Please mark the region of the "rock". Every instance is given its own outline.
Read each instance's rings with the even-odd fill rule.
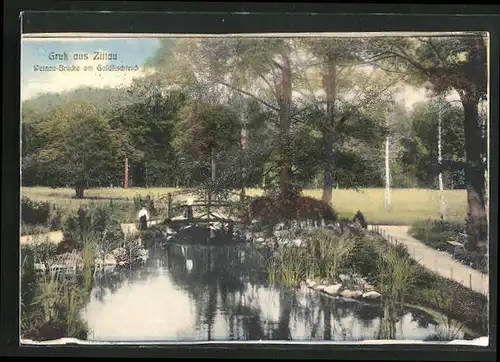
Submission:
[[[292,242],[294,245],[299,247],[303,245],[303,240],[301,239],[296,239],[292,240]]]
[[[356,277],[355,279],[354,277],[354,282],[359,286],[363,286],[367,283],[366,282],[362,277]]]
[[[318,284],[313,287],[312,288],[317,291],[325,291],[323,290],[329,286],[322,284]]]
[[[255,242],[259,243],[263,243],[265,242],[265,238],[263,237],[260,237],[256,238]]]
[[[324,292],[328,294],[333,296],[337,295],[342,286],[342,284],[336,284],[334,285],[330,285],[324,288],[323,291]]]
[[[374,290],[375,289],[373,285],[366,283],[363,286],[363,291],[366,292],[370,292]]]
[[[362,297],[365,299],[375,300],[381,298],[381,294],[375,291],[372,291],[364,293],[363,292]]]
[[[353,290],[346,289],[340,293],[341,296],[345,298],[357,298],[361,296],[362,296],[363,293],[361,291]]]

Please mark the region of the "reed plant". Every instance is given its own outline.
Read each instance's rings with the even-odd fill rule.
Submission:
[[[266,265],[266,270],[268,277],[271,282],[279,282],[289,286],[298,286],[305,278],[317,278],[334,280],[337,279],[341,272],[348,268],[348,262],[354,248],[353,235],[346,233],[342,234],[327,230],[319,229],[308,236],[306,248],[285,245],[279,247],[268,261]]]
[[[87,300],[89,293],[74,279],[69,279],[61,273],[51,271],[37,272],[34,268],[34,256],[25,250],[21,265],[21,281],[22,285],[21,302],[21,336],[34,339],[50,339],[55,330],[56,335],[85,339],[87,335],[87,327],[80,317],[80,312]]]
[[[87,334],[87,327],[86,323],[82,321],[80,314],[82,307],[85,305],[88,294],[80,288],[76,282],[71,282],[73,283],[68,283],[65,289],[66,320],[67,335],[72,336],[76,338],[85,339]]]
[[[377,278],[377,285],[379,290],[383,297],[400,304],[404,303],[405,296],[413,290],[417,280],[417,270],[414,262],[409,255],[404,255],[403,250],[393,247],[386,247],[384,248],[379,248]]]
[[[59,314],[64,304],[64,291],[67,281],[61,278],[58,273],[45,273],[41,280],[41,292],[37,298],[37,302],[42,308],[45,321],[47,322],[59,319],[60,315]]]
[[[90,291],[92,288],[93,280],[93,276],[95,268],[96,247],[94,243],[93,244],[94,239],[89,235],[85,235],[83,243],[82,260],[83,264],[82,266],[83,270],[83,274],[84,286],[85,290]]]
[[[317,277],[337,280],[342,271],[348,266],[347,264],[355,248],[355,236],[348,232],[337,232],[326,229],[319,229],[308,236],[307,247],[308,254],[311,256],[311,265],[313,272]]]
[[[269,259],[266,265],[266,269],[269,281],[272,283],[280,282],[284,285],[292,287],[298,286],[305,278],[310,265],[309,260],[304,250],[300,248],[291,246],[280,246],[276,251],[274,256]]]

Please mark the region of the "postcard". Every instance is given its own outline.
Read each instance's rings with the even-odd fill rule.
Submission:
[[[489,219],[489,94],[488,33],[327,33],[207,35],[64,33],[25,34],[22,38],[21,71],[21,108],[20,341],[25,344],[79,343],[83,344],[220,343],[454,343],[488,345],[489,301],[488,245]]]

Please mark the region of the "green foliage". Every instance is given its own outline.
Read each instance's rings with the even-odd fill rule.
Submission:
[[[463,322],[468,327],[479,331],[480,334],[487,335],[489,326],[488,317],[489,314],[488,309],[489,304],[488,297],[478,293],[452,280],[438,276],[419,265],[415,265],[417,276],[415,287],[413,291],[407,293],[405,300],[410,303],[432,308],[442,312],[447,318]]]
[[[110,121],[111,126],[125,136],[124,147],[129,161],[131,177],[135,185],[149,185],[166,186],[176,182],[183,181],[183,175],[179,173],[178,157],[173,148],[173,129],[179,111],[186,101],[185,94],[173,91],[165,94],[157,93],[149,94],[144,97],[137,95],[138,100],[134,103],[115,112]],[[132,95],[141,92],[135,88],[131,88]]]
[[[411,292],[414,287],[417,275],[417,271],[415,267],[414,262],[408,255],[402,255],[403,253],[399,250],[395,248],[389,248],[380,254],[378,259],[377,286],[384,297],[396,303],[403,303],[406,295]]]
[[[54,260],[57,253],[57,246],[53,243],[48,240],[43,240],[34,243],[24,244],[21,249],[21,257],[22,263],[27,263],[26,266],[30,268],[33,263],[44,263],[48,264]]]
[[[24,196],[21,201],[21,220],[23,228],[22,231],[23,234],[37,226],[41,228],[41,230],[45,229],[52,230],[59,230],[61,226],[61,211],[57,209],[55,205],[52,205],[48,202],[36,202]]]
[[[80,312],[87,300],[89,294],[81,289],[76,280],[66,279],[57,274],[37,272],[34,267],[35,262],[39,257],[44,262],[48,256],[39,252],[38,247],[28,246],[23,246],[21,250],[21,306],[20,333],[22,338],[29,338],[37,340],[53,339],[63,337],[71,337],[86,339],[88,330],[86,324],[80,319]]]
[[[441,112],[442,122],[442,149],[443,161],[465,162],[465,146],[463,126],[463,110],[459,107],[441,102],[430,102],[415,105],[411,117],[411,128],[408,133],[401,138],[401,145],[397,157],[402,168],[402,172],[415,178],[418,185],[431,185],[437,188],[437,175],[436,168],[431,166],[438,163],[438,122],[439,112]],[[464,171],[459,169],[445,169],[442,174],[446,189],[464,188]]]
[[[313,257],[315,262],[313,270],[318,277],[336,280],[343,270],[348,266],[347,263],[354,249],[355,245],[356,236],[348,232],[340,233],[327,229],[318,229],[308,236],[307,246],[309,255]]]
[[[428,246],[438,250],[446,250],[450,249],[450,245],[448,241],[456,239],[459,232],[463,231],[465,225],[458,223],[447,222],[441,220],[437,221],[433,220],[423,220],[413,224],[409,230],[409,234],[422,242]]]
[[[205,157],[210,155],[211,148],[221,151],[229,148],[234,145],[239,141],[240,133],[239,118],[236,112],[225,106],[195,103],[191,103],[182,108],[179,113],[178,120],[175,126],[176,138],[176,148],[194,157]]]
[[[484,71],[473,58],[474,41],[481,38],[473,37],[423,38],[392,37],[361,39],[298,39],[268,38],[166,39],[159,42],[158,50],[145,64],[155,71],[133,82],[132,86],[118,90],[82,89],[57,96],[46,95],[23,103],[22,115],[23,185],[76,186],[80,189],[122,183],[124,157],[128,157],[130,182],[133,186],[187,186],[220,192],[241,186],[241,166],[246,165],[246,187],[258,187],[266,180],[266,186],[276,189],[290,163],[293,174],[291,188],[298,190],[308,186],[323,186],[325,170],[333,170],[334,186],[345,187],[381,186],[383,176],[383,144],[387,131],[391,133],[391,159],[392,185],[396,187],[436,187],[436,172],[430,167],[437,159],[436,130],[437,104],[417,105],[412,115],[393,103],[393,96],[407,84],[422,85],[430,82],[437,94],[453,88],[463,95],[468,88],[463,86],[464,66],[476,66],[478,96],[484,96]],[[443,111],[443,152],[445,161],[461,162],[465,155],[464,113],[462,109],[448,106]],[[291,59],[291,98],[289,115],[280,111],[283,71],[286,61]],[[443,173],[446,188],[465,187],[465,173],[447,168]],[[246,122],[249,136],[246,158],[240,152],[239,137],[242,120]],[[390,108],[395,109],[396,117],[389,130],[385,126]],[[487,146],[484,137],[468,143],[471,147],[476,143],[483,154]],[[217,182],[209,182],[211,160],[216,164]],[[335,73],[334,93],[327,86]],[[479,64],[485,59],[478,54]],[[481,120],[480,130],[485,131]]]
[[[57,107],[50,111],[36,125],[36,136],[41,145],[37,152],[29,155],[29,161],[26,166],[35,165],[37,170],[43,173],[38,175],[41,179],[46,178],[42,184],[67,184],[77,187],[85,188],[104,184],[119,183],[115,177],[116,173],[121,167],[124,157],[122,144],[124,139],[121,134],[112,130],[106,118],[91,104],[80,102],[75,102]]]
[[[170,59],[172,55],[173,49],[175,47],[176,39],[170,38],[163,38],[159,40],[159,45],[152,57],[148,58],[145,62],[144,67],[148,68],[160,66],[164,64]]]
[[[109,252],[119,246],[124,241],[124,236],[120,222],[115,216],[111,207],[103,205],[97,205],[97,206],[85,208],[80,208],[77,215],[68,217],[63,227],[63,244],[75,245],[76,249],[80,250],[84,250],[85,245],[92,245],[95,251],[105,253]]]
[[[372,279],[376,276],[378,261],[377,257],[379,253],[379,244],[371,236],[367,236],[364,238],[355,238],[353,249],[348,261],[346,263],[353,271]]]
[[[303,249],[295,247],[280,247],[275,255],[268,260],[266,266],[266,270],[270,283],[281,283],[287,286],[294,287],[298,286],[305,278],[309,271],[310,273],[311,261]]]
[[[313,277],[323,279],[336,280],[340,273],[349,268],[348,262],[354,249],[354,236],[348,233],[342,234],[338,234],[330,230],[321,229],[307,236],[307,248],[291,246],[280,246],[272,257],[267,261],[266,270],[269,279],[271,283],[279,282],[289,286],[297,286],[307,277]]]
[[[141,236],[142,244],[144,248],[148,249],[153,246],[161,240],[165,240],[165,236],[163,232],[161,227],[156,225],[154,225],[145,230],[141,231]]]

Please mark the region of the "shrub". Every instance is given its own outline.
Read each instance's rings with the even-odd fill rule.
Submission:
[[[378,260],[377,281],[377,285],[382,295],[394,302],[403,303],[405,295],[406,295],[413,290],[417,277],[417,270],[415,266],[415,262],[408,256],[403,256],[404,249],[398,249],[394,247],[389,247],[380,254]]]
[[[88,208],[80,208],[77,215],[69,217],[66,221],[63,230],[63,245],[68,245],[70,250],[64,250],[69,252],[73,247],[78,250],[82,250],[86,242],[92,242],[95,246],[96,251],[100,252],[107,253],[120,245],[124,239],[124,235],[119,221],[115,216],[110,206],[103,205],[99,205]]]
[[[479,253],[475,251],[468,251],[461,247],[457,247],[453,249],[452,256],[456,259],[462,262],[462,263],[482,272],[483,273],[488,273],[488,259],[486,256]]]
[[[57,209],[55,205],[52,205],[48,202],[35,202],[27,197],[23,197],[21,203],[21,222],[25,231],[30,232],[34,229],[38,229],[40,231],[44,231],[44,229],[57,230],[61,228],[61,212]]]
[[[26,197],[22,197],[21,208],[22,206],[22,211],[21,216],[24,223],[32,225],[42,224],[46,224],[49,218],[50,210],[50,203],[46,202],[35,202],[30,199]]]
[[[272,227],[282,221],[299,220],[319,221],[322,219],[329,223],[337,220],[338,216],[334,209],[327,203],[321,200],[306,196],[296,196],[290,199],[284,199],[278,196],[263,196],[254,199],[249,205],[248,211],[244,217],[247,223],[254,219],[259,220],[263,227]]]
[[[457,237],[457,234],[463,230],[464,226],[458,223],[453,223],[441,220],[437,221],[433,220],[423,220],[415,223],[410,227],[409,232],[410,235],[421,241],[428,246],[438,250],[449,250],[451,245],[446,242]]]
[[[351,269],[356,272],[366,277],[373,277],[377,274],[378,263],[377,263],[379,252],[378,247],[376,242],[373,238],[369,237],[363,238],[357,238],[354,244],[352,252],[347,262]]]
[[[40,239],[34,243],[26,244],[21,247],[21,260],[25,260],[30,263],[42,263],[49,264],[55,257],[57,253],[57,245],[47,240]]]
[[[165,235],[163,233],[161,228],[157,225],[154,225],[149,228],[145,230],[141,231],[141,237],[143,245],[146,249],[151,247],[157,242],[165,239]]]
[[[462,247],[452,247],[447,241],[455,239],[460,232],[464,229],[464,225],[458,223],[454,223],[442,221],[435,221],[428,220],[415,223],[409,230],[410,235],[418,239],[428,246],[438,250],[445,250],[450,253],[453,257],[466,265],[485,273],[487,273],[488,267],[488,258],[484,255],[475,251],[470,251],[466,250],[467,244]]]

